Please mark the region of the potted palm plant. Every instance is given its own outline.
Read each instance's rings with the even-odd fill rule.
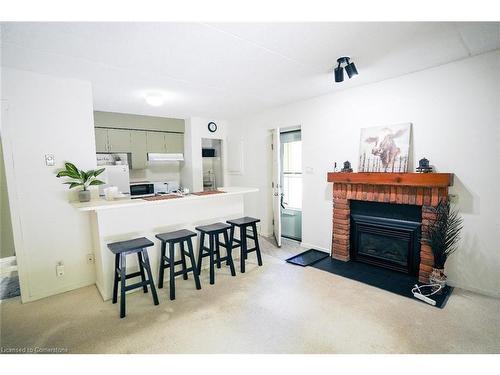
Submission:
[[[460,233],[463,227],[463,221],[456,210],[451,209],[449,200],[441,200],[438,204],[435,210],[435,219],[431,220],[427,228],[427,239],[433,253],[434,261],[433,269],[429,279],[430,283],[440,285],[444,288],[447,278],[444,272],[445,264],[447,260],[457,249],[458,242],[460,238]]]
[[[59,172],[55,177],[68,177],[72,180],[64,182],[64,184],[68,184],[70,189],[81,186],[83,189],[78,193],[79,201],[82,202],[86,202],[90,201],[91,193],[88,189],[89,186],[93,186],[100,185],[104,184],[104,182],[95,178],[99,175],[105,170],[105,168],[94,170],[90,170],[86,171],[80,170],[73,164],[69,162],[65,162],[65,169]]]

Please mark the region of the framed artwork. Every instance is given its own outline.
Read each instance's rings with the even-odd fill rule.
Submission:
[[[410,145],[411,123],[375,127],[365,128],[361,129],[360,150],[358,172],[383,172],[406,173],[408,170]]]

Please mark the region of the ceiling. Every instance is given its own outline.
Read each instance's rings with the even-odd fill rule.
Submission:
[[[2,65],[47,74],[89,80],[92,84],[95,109],[100,110],[184,118],[195,116],[223,119],[238,117],[288,103],[398,76],[500,48],[500,23],[411,22],[407,23],[332,23],[42,23],[2,23]],[[350,55],[359,70],[359,77],[335,84],[332,74],[336,59],[342,55]],[[144,94],[158,91],[164,93],[167,99],[162,107],[151,107],[144,102]]]

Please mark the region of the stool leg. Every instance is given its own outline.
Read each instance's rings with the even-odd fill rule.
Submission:
[[[205,234],[202,232],[200,233],[199,246],[198,262],[197,269],[198,275],[200,275],[202,266],[203,253],[204,241]]]
[[[195,281],[196,289],[201,289],[201,286],[196,265],[193,248],[191,238],[188,238],[187,241],[189,255],[191,264],[191,268],[193,269],[193,276]]]
[[[147,280],[146,279],[143,265],[143,261],[142,257],[141,252],[139,252],[137,253],[139,266],[141,276],[141,280],[143,283]],[[148,292],[147,286],[145,283],[143,286],[143,290],[145,294],[146,293]]]
[[[161,289],[163,288],[164,274],[165,264],[165,260],[164,258],[166,254],[166,242],[162,240],[161,245],[160,257],[159,268],[159,273],[158,288]]]
[[[246,226],[242,226],[244,227],[240,227],[240,236],[241,238],[242,229],[245,233],[245,238],[247,241],[246,233],[247,235]],[[248,252],[246,251],[248,248],[248,242],[246,242],[247,246],[245,250],[244,259],[247,260],[248,258]]]
[[[229,239],[229,244],[226,243],[226,246],[227,244],[232,251],[233,248],[234,236],[235,226],[233,225],[231,225]],[[226,265],[229,266],[229,259],[226,260]]]
[[[118,282],[119,277],[118,274],[118,270],[120,265],[119,254],[115,254],[115,260],[114,277],[113,290],[113,294],[112,303],[115,304],[117,303]]]
[[[257,255],[258,263],[259,266],[262,266],[262,259],[260,249],[257,232],[256,223],[253,223],[252,226],[255,245],[256,250],[255,250]]]
[[[120,284],[121,289],[120,298],[120,318],[124,318],[126,314],[126,299],[125,295],[126,277],[126,255],[122,253],[120,255]]]
[[[169,248],[170,268],[170,300],[174,300],[175,298],[175,268],[174,247],[174,243],[170,242],[172,243],[169,243]]]
[[[209,237],[209,248],[210,268],[210,284],[214,285],[215,281],[214,259],[215,235],[211,234],[210,234]]]
[[[215,245],[217,261],[217,268],[221,269],[221,262],[220,257],[221,259],[220,248],[220,241],[219,239],[220,233],[217,233],[215,236]]]
[[[187,268],[186,263],[185,249],[184,245],[184,241],[181,241],[180,244],[180,248],[182,264],[183,278],[185,280],[189,279],[188,278],[188,274],[186,271]]]
[[[147,250],[143,248],[142,252],[142,256],[144,260],[144,267],[148,275],[148,279],[152,294],[154,303],[154,305],[158,305],[160,303],[159,302],[153,278]]]
[[[229,264],[230,269],[231,273],[232,276],[236,276],[235,268],[234,265],[232,257],[232,248],[233,247],[229,246],[227,248],[227,261]],[[231,244],[228,239],[228,234],[226,229],[223,233],[224,237],[224,240],[226,244],[230,243]]]
[[[245,260],[247,256],[247,243],[246,230],[244,227],[240,227],[240,237],[241,241],[240,254],[240,267],[241,273],[245,273]]]

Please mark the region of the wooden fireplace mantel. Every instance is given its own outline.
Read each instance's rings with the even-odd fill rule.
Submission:
[[[452,186],[454,174],[452,173],[380,173],[376,172],[360,173],[329,172],[327,176],[327,181],[335,183],[352,184],[381,185],[405,186],[426,187],[445,187]]]

